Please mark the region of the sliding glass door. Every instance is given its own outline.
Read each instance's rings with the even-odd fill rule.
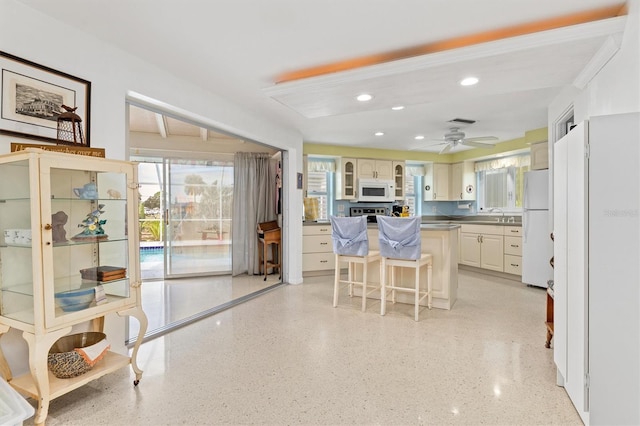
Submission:
[[[140,191],[141,269],[143,279],[179,277],[219,274],[229,274],[231,270],[231,229],[233,198],[233,163],[228,161],[217,161],[167,158],[131,159],[140,161],[139,168]]]

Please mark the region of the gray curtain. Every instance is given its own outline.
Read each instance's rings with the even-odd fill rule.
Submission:
[[[277,162],[267,153],[250,153],[240,152],[235,154],[234,161],[234,193],[232,257],[232,275],[234,276],[245,273],[249,275],[259,275],[257,224],[268,221],[276,220],[276,170]]]

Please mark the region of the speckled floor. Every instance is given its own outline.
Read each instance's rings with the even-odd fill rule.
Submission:
[[[338,308],[332,308],[332,277],[307,278],[302,285],[281,287],[246,303],[143,344],[138,362],[145,371],[138,388],[133,388],[131,369],[121,369],[51,402],[47,425],[203,425],[236,424],[282,425],[305,424],[343,425],[360,424],[390,425],[451,424],[494,425],[577,425],[582,424],[563,388],[556,387],[552,351],[544,348],[545,334],[544,320],[545,290],[461,270],[458,301],[452,310],[422,310],[420,323],[413,322],[411,305],[394,305],[383,318],[379,316],[379,301],[371,300],[366,313],[359,312],[359,300],[342,297]]]

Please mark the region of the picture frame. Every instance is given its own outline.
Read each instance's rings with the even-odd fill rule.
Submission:
[[[303,189],[303,173],[297,173],[297,189]]]
[[[0,133],[13,136],[46,142],[57,143],[57,115],[64,111],[61,106],[76,107],[75,113],[81,118],[84,141],[83,146],[90,147],[90,124],[91,82],[7,53],[0,50]]]

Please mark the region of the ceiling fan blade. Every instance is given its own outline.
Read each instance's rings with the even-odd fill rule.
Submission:
[[[427,148],[430,148],[435,146],[442,145],[446,144],[446,142],[440,142],[442,143],[429,144],[419,143],[421,144],[416,144],[410,147],[409,150],[410,151],[418,150],[417,151],[423,150]]]
[[[443,154],[451,150],[452,148],[452,144],[446,144],[446,146],[441,149],[439,153],[439,154]]]
[[[476,137],[466,138],[463,140],[468,141],[474,142],[485,141],[491,141],[498,140],[498,138],[494,136],[483,136],[481,137]]]
[[[491,148],[495,146],[495,144],[491,143],[485,143],[472,141],[466,140],[464,140],[460,143],[463,145],[476,147],[483,148]]]

